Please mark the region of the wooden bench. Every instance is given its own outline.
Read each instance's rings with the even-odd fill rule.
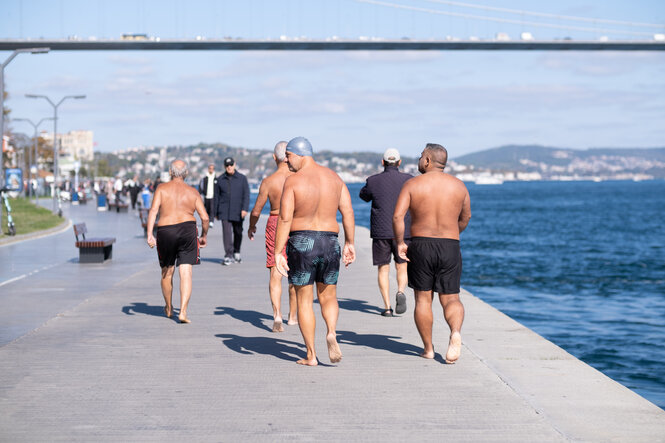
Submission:
[[[129,204],[122,202],[113,202],[109,201],[108,203],[109,211],[113,211],[114,210],[119,213],[122,212],[128,212],[128,210]]]
[[[80,223],[73,226],[76,239],[75,245],[79,250],[79,263],[102,263],[106,260],[112,258],[112,244],[117,240],[113,237],[101,238],[92,238],[86,239],[87,228],[85,223]]]

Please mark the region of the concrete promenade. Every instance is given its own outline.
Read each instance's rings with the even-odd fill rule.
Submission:
[[[294,362],[306,354],[298,326],[285,326],[285,333],[273,333],[261,224],[256,241],[243,240],[243,263],[224,268],[220,225],[210,231],[209,246],[202,250],[202,264],[194,268],[193,293],[188,314],[193,323],[185,326],[164,317],[156,252],[146,246],[137,214],[98,213],[93,205],[65,207],[65,216],[88,225],[90,236],[116,236],[112,260],[103,264],[79,265],[72,227],[61,233],[4,245],[0,242],[0,441],[15,442],[63,441],[271,441],[594,441],[665,442],[665,412],[464,291],[465,318],[462,356],[456,365],[445,365],[440,353],[446,351],[448,331],[440,308],[435,309],[434,342],[438,352],[435,360],[420,359],[421,342],[413,321],[413,297],[409,289],[407,314],[393,318],[381,317],[368,230],[356,229],[357,262],[340,272],[338,337],[344,357],[340,364],[329,364],[325,343],[325,327],[316,304],[318,367],[302,367]],[[286,293],[282,299],[284,317],[289,310]],[[177,289],[173,305],[180,305]]]

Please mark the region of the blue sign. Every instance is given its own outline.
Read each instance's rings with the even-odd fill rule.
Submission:
[[[18,168],[6,168],[5,171],[5,186],[8,191],[21,191],[23,188],[23,182],[22,169]]]

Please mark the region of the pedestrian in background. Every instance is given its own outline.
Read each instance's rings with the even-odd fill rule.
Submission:
[[[370,233],[372,240],[372,249],[373,265],[378,267],[378,285],[384,304],[384,309],[380,315],[392,318],[393,314],[389,296],[389,278],[391,255],[394,259],[397,278],[397,287],[395,311],[399,315],[406,311],[406,298],[404,291],[408,282],[406,261],[397,254],[397,244],[394,237],[393,224],[393,215],[397,199],[404,183],[413,177],[409,174],[400,172],[398,169],[401,163],[401,159],[398,149],[386,149],[382,159],[383,172],[370,176],[358,195],[363,201],[371,202]],[[405,226],[405,241],[408,242],[410,238],[410,217],[408,212],[404,220]]]
[[[209,225],[211,229],[214,225],[214,220],[217,204],[217,186],[218,180],[216,176],[214,163],[210,163],[208,167],[208,172],[202,179],[199,185],[199,193],[202,194],[204,200],[204,204],[210,220]]]
[[[221,220],[223,231],[223,239],[225,254],[222,264],[226,266],[234,263],[238,263],[242,262],[240,253],[242,240],[243,223],[249,209],[249,185],[246,177],[236,170],[235,160],[231,157],[227,157],[224,161],[225,172],[218,177],[217,190],[218,194],[217,211],[217,217]]]

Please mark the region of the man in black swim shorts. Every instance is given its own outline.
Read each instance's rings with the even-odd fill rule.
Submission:
[[[449,345],[445,357],[446,363],[453,363],[459,358],[461,351],[461,329],[464,318],[464,308],[459,298],[462,263],[459,240],[460,234],[467,226],[471,216],[469,194],[463,182],[444,172],[448,152],[440,145],[428,144],[422,153],[418,164],[421,175],[407,181],[400,192],[393,217],[393,226],[400,256],[408,261],[407,269],[409,286],[414,289],[416,304],[414,315],[416,325],[424,345],[423,358],[431,358],[435,356],[432,340],[433,317],[432,312],[433,293],[437,292],[450,330]],[[404,240],[404,217],[408,209],[411,215],[411,242],[408,246]]]
[[[206,247],[209,222],[209,217],[198,191],[184,182],[188,172],[186,163],[181,160],[174,160],[170,167],[171,182],[161,184],[157,187],[152,205],[148,217],[148,236],[147,243],[152,249],[156,244],[162,277],[161,286],[165,304],[164,311],[167,317],[172,317],[172,300],[173,278],[175,267],[179,266],[181,304],[178,318],[181,323],[190,323],[187,313],[188,303],[191,295],[192,283],[192,265],[200,264],[199,248]],[[198,232],[194,212],[198,212],[202,225],[201,237],[197,238]],[[152,235],[158,213],[160,217],[156,237]]]

